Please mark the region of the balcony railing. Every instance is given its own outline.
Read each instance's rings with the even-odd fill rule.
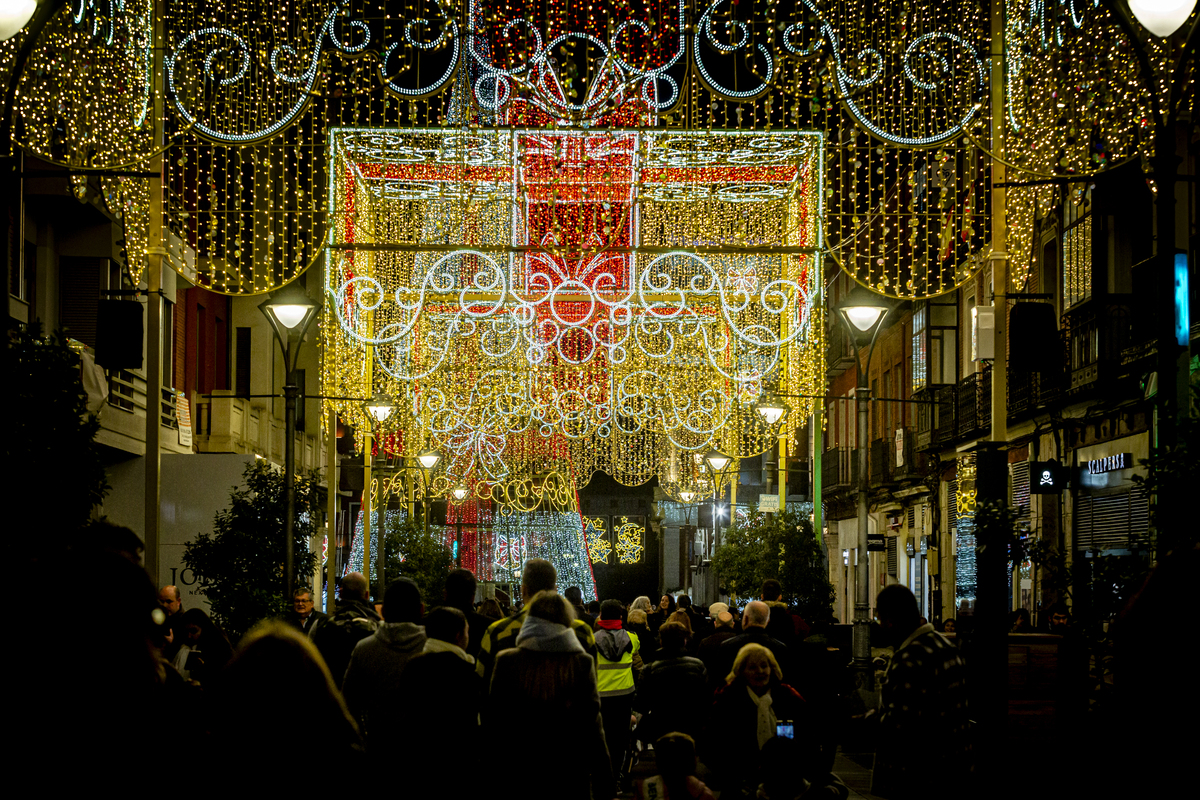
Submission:
[[[877,439],[871,442],[869,457],[869,482],[872,487],[892,484],[895,465],[895,450],[894,441],[887,439]]]
[[[857,450],[847,447],[838,447],[824,451],[822,458],[822,483],[823,492],[833,493],[854,489],[857,485],[858,471]]]
[[[957,438],[967,438],[989,430],[991,423],[991,370],[986,370],[967,377],[958,383],[956,395],[956,405],[958,413],[957,430]]]
[[[1065,314],[1069,340],[1069,377],[1068,390],[1074,395],[1097,388],[1117,378],[1120,371],[1122,350],[1130,345],[1132,316],[1129,303],[1092,299],[1070,310]]]
[[[273,417],[269,405],[256,404],[250,399],[239,397],[228,391],[215,391],[210,395],[198,395],[194,415],[197,446],[200,452],[227,453],[255,453],[278,463],[283,462],[286,437],[284,420]],[[298,469],[320,469],[324,462],[324,442],[318,437],[297,431],[295,442],[296,464]]]

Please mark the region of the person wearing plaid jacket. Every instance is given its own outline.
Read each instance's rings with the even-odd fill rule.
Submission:
[[[878,737],[871,792],[889,798],[945,798],[965,796],[971,774],[971,746],[967,699],[966,665],[957,647],[921,620],[916,600],[910,590],[899,584],[886,587],[879,593],[876,604],[880,623],[896,649],[881,684]]]

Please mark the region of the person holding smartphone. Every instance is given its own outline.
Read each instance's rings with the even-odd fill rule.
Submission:
[[[705,760],[718,768],[722,783],[722,794],[737,797],[740,792],[753,793],[759,782],[762,764],[761,751],[768,741],[782,735],[796,741],[798,749],[818,751],[811,713],[800,694],[783,681],[783,674],[773,653],[763,645],[750,643],[739,649],[722,688],[715,697],[709,752],[722,754],[718,757]]]

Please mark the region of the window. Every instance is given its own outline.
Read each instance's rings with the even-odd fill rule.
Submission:
[[[1086,300],[1091,296],[1092,274],[1092,232],[1091,195],[1088,189],[1080,202],[1067,201],[1064,206],[1065,224],[1062,239],[1062,275],[1061,286],[1064,310]]]
[[[957,304],[953,293],[919,303],[913,317],[911,388],[914,393],[938,385],[953,384],[957,382]]]
[[[251,327],[237,327],[235,334],[235,390],[237,395],[247,397],[251,392]]]

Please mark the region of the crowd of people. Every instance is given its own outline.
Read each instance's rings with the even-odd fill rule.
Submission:
[[[389,584],[376,603],[362,574],[345,575],[331,616],[318,611],[310,589],[298,589],[286,617],[261,621],[233,646],[222,630],[199,608],[186,608],[177,586],[153,587],[137,562],[110,551],[67,560],[67,576],[81,583],[98,577],[108,589],[106,616],[82,621],[79,641],[95,682],[78,680],[77,663],[54,663],[37,677],[65,702],[28,714],[36,734],[110,765],[128,756],[129,743],[168,721],[172,740],[197,763],[304,763],[305,741],[349,771],[402,764],[414,779],[436,778],[440,796],[607,798],[634,791],[652,798],[840,798],[849,791],[832,769],[843,716],[824,640],[782,602],[782,586],[771,580],[739,611],[719,602],[699,610],[687,595],[584,603],[579,587],[560,587],[552,564],[533,558],[524,564],[519,600],[506,610],[494,600],[478,602],[475,575],[464,569],[451,571],[443,598],[423,598],[416,584],[404,577]],[[881,620],[908,653],[902,700],[889,704],[887,686],[878,724],[899,729],[917,719],[908,711],[930,652],[942,674],[954,672],[958,652],[918,619],[914,598],[902,587],[890,587],[880,597]],[[959,675],[933,703],[919,703],[944,715],[963,715]],[[643,760],[656,774],[633,784],[634,765]],[[902,775],[908,763],[903,755],[883,771]],[[921,725],[944,724],[924,710]],[[493,753],[497,758],[472,759],[468,753]],[[111,736],[97,737],[97,719]]]

